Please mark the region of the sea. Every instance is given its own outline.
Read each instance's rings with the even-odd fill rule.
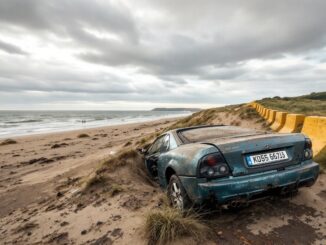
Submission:
[[[0,111],[0,138],[6,138],[14,136],[18,136],[35,134],[66,131],[78,129],[91,128],[104,126],[119,125],[140,122],[146,122],[160,119],[176,117],[181,117],[190,115],[193,112],[187,111]]]

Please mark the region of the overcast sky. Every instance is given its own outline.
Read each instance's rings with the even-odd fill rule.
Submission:
[[[120,1],[70,0],[0,0],[0,109],[104,109],[108,110],[131,109],[150,109],[154,107],[210,107],[243,102],[270,96],[293,96],[326,90],[326,0],[290,0],[268,1],[255,0],[237,1],[202,0],[198,1],[180,0],[124,0]]]

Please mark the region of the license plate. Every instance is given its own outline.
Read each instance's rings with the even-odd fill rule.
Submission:
[[[286,151],[276,151],[278,152],[273,152],[261,154],[247,156],[246,159],[249,166],[253,166],[257,165],[270,163],[280,161],[289,159],[287,154]]]

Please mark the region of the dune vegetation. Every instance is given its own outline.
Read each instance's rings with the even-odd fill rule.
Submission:
[[[266,98],[256,101],[265,107],[270,109],[282,111],[286,112],[291,113],[303,114],[309,116],[326,116],[326,92],[322,92],[318,93],[312,93],[309,95],[300,96],[296,97],[278,97],[278,96],[271,98]]]
[[[149,245],[162,245],[170,243],[185,237],[194,239],[198,244],[202,243],[209,238],[212,233],[212,230],[207,223],[205,223],[202,219],[200,215],[194,212],[190,211],[184,214],[177,210],[169,207],[166,207],[159,210],[155,210],[148,213],[146,217],[145,230]]]
[[[6,139],[4,140],[1,142],[0,141],[0,146],[8,145],[15,144],[18,142],[12,139]]]

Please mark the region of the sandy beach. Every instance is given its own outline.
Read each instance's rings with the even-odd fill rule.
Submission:
[[[43,243],[47,241],[44,237],[54,232],[58,233],[56,225],[62,230],[66,230],[61,223],[66,220],[61,212],[55,212],[49,208],[53,202],[53,198],[57,201],[60,185],[76,181],[92,173],[102,159],[107,158],[124,145],[134,143],[145,136],[171,124],[174,119],[165,119],[144,123],[137,123],[118,126],[113,126],[79,130],[57,133],[43,134],[12,138],[18,143],[10,145],[1,146],[0,151],[0,226],[0,240],[8,245],[17,240],[19,244],[37,241]],[[83,221],[75,217],[69,217],[77,230],[69,232],[69,239],[74,238],[77,245],[87,241],[90,235],[81,237],[80,233],[83,229],[87,229],[99,221],[107,223],[111,216],[102,217],[103,206],[92,210],[84,210]],[[21,230],[22,232],[12,233],[16,228],[30,223],[31,216],[41,218],[37,222],[39,230],[34,233],[35,226]],[[114,208],[110,206],[110,214],[120,216],[123,211],[114,212]],[[90,137],[78,138],[82,134],[86,134]],[[76,186],[72,191],[77,191],[80,186]],[[128,181],[119,176],[119,180]],[[47,210],[44,214],[43,207]]]
[[[151,122],[96,128],[12,138],[17,143],[0,146],[0,244],[136,244],[147,244],[143,230],[144,218],[147,212],[161,206],[166,194],[157,186],[146,183],[143,179],[139,178],[128,168],[122,168],[112,174],[104,187],[92,189],[85,193],[81,192],[85,182],[96,170],[102,161],[114,155],[119,149],[133,146],[142,138],[172,124],[177,119],[164,119]],[[223,213],[213,214],[211,218],[219,235],[210,244],[241,244],[289,244],[296,240],[300,244],[309,244],[313,241],[317,244],[324,244],[326,238],[325,174],[322,174],[316,184],[311,188],[303,188],[296,197],[284,200],[266,201],[255,204],[238,213]],[[194,244],[192,240],[178,241],[176,244]],[[246,121],[246,125],[258,126]]]

